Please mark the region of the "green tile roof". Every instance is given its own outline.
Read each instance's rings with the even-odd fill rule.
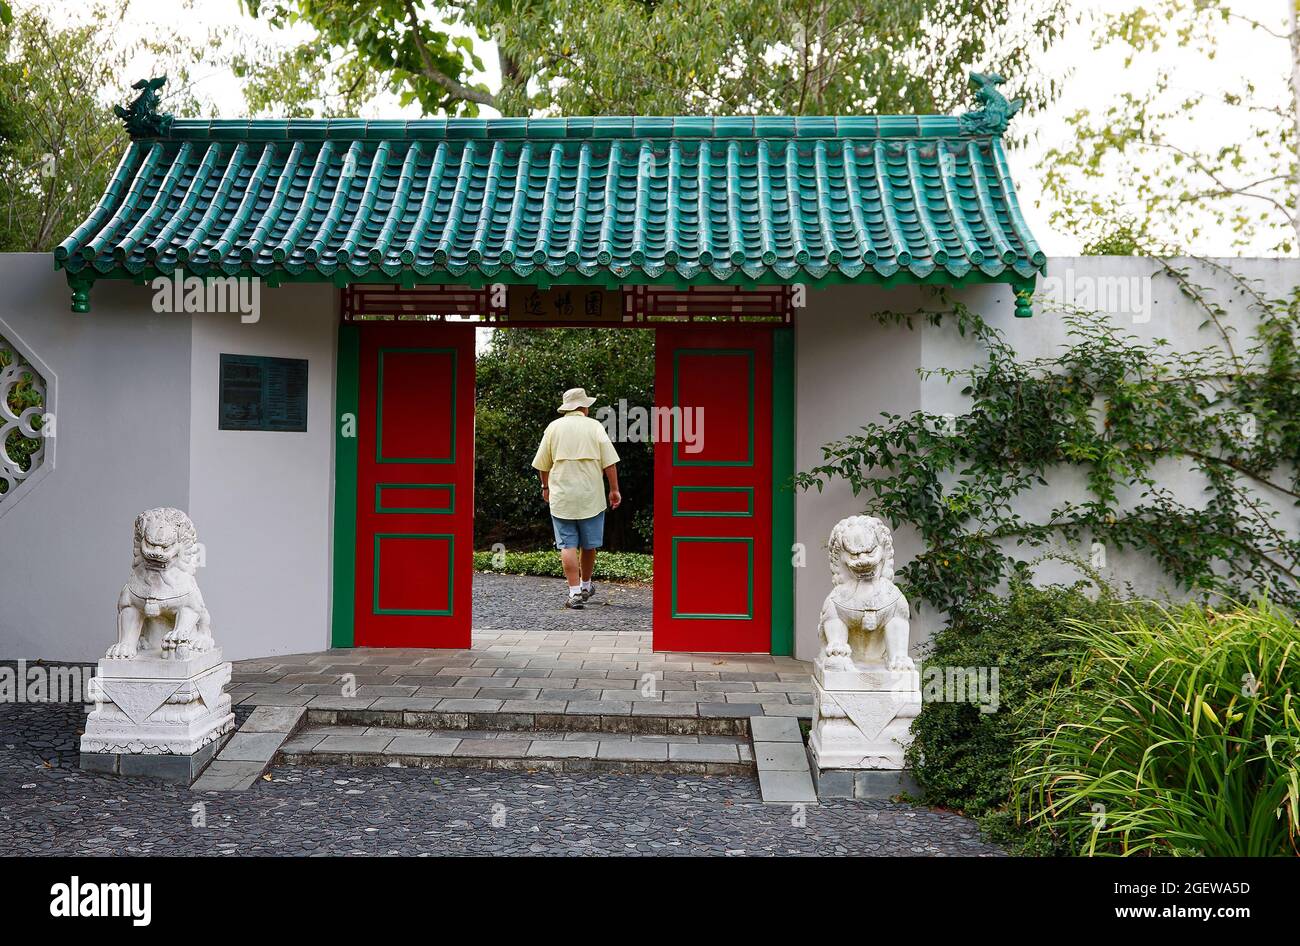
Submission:
[[[758,283],[1030,281],[1046,262],[1019,210],[1000,136],[971,129],[965,117],[660,117],[388,121],[342,120],[173,120],[155,137],[134,138],[96,209],[54,252],[74,285],[96,278],[148,277],[182,268],[188,274],[255,274],[279,280],[438,282]]]

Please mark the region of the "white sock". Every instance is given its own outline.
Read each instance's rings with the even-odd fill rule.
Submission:
[[[580,595],[582,589],[580,585],[569,585],[569,593],[570,597],[574,597]]]
[[[580,586],[581,590],[586,591],[590,591],[592,588],[592,580],[583,580]]]

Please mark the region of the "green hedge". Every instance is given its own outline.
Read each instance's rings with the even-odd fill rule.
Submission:
[[[474,567],[477,571],[539,576],[564,577],[559,554],[554,551],[509,552],[479,551],[474,553]],[[600,580],[650,582],[653,577],[653,558],[649,554],[626,552],[602,552],[597,557],[593,578]]]
[[[1036,694],[1048,691],[1071,665],[1079,644],[1069,639],[1070,621],[1103,618],[1114,613],[1120,604],[1108,595],[1093,600],[1085,585],[1035,587],[1017,579],[1004,596],[983,595],[932,637],[923,655],[923,667],[998,668],[998,712],[984,713],[973,703],[926,701],[912,726],[914,740],[908,752],[909,763],[929,802],[978,817],[1005,805],[1011,792],[1011,764],[1016,745],[1016,714]]]

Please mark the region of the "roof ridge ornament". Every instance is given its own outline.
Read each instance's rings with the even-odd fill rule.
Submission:
[[[125,107],[114,105],[113,110],[115,115],[122,119],[125,128],[132,138],[165,136],[169,132],[174,118],[170,113],[159,113],[158,109],[161,99],[158,90],[167,82],[167,75],[139,80],[131,86],[141,93]]]
[[[963,133],[974,135],[1002,135],[1006,130],[1010,119],[1023,107],[1024,101],[1020,98],[1009,100],[996,88],[1006,81],[1000,74],[971,72],[968,85],[973,89],[976,102],[981,108],[961,114],[959,120]]]

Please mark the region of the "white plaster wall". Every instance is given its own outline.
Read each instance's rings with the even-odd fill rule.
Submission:
[[[1010,294],[1005,287],[980,287],[955,294],[1005,335],[1022,358],[1046,357],[1060,351],[1068,342],[1060,304],[1107,314],[1112,326],[1145,344],[1166,340],[1168,351],[1187,353],[1222,346],[1222,333],[1207,321],[1206,313],[1157,262],[1133,257],[1083,257],[1050,259],[1046,279],[1040,279],[1033,319],[1014,319]],[[1207,260],[1182,260],[1175,264],[1207,298],[1223,306],[1227,313],[1222,322],[1239,354],[1251,344],[1259,321],[1250,306],[1250,296],[1235,277],[1239,277],[1269,300],[1288,295],[1300,280],[1300,259]],[[1143,553],[1106,548],[1102,575],[1110,582],[1138,594],[1160,596],[1180,594],[1158,567]],[[969,366],[979,359],[979,350],[949,326],[928,327],[923,338],[922,364],[928,368]],[[1025,495],[1015,511],[1040,517],[1067,498],[1086,497],[1086,482],[1079,468],[1060,468],[1048,474],[1050,486]],[[1195,506],[1205,497],[1205,478],[1188,465],[1169,461],[1157,467],[1159,483],[1181,502]],[[961,386],[934,379],[922,384],[923,410],[939,413],[964,410],[968,400],[960,395]],[[1300,532],[1300,511],[1275,492],[1262,489],[1256,498],[1280,512],[1279,524],[1293,534]],[[1035,569],[1037,579],[1047,582],[1072,582],[1083,576],[1066,562],[1046,561]],[[1056,546],[1063,555],[1088,561],[1091,550],[1091,537],[1085,537],[1079,546]],[[1141,502],[1140,488],[1120,492],[1121,506]]]
[[[321,650],[328,646],[332,545],[333,421],[335,358],[337,332],[336,291],[329,285],[293,285],[261,291],[261,319],[244,324],[236,314],[194,314],[191,359],[193,386],[189,423],[190,512],[205,548],[206,563],[199,576],[217,639],[230,659]],[[218,431],[219,355],[224,353],[307,359],[308,363],[308,428],[307,432]]]
[[[797,419],[795,468],[805,471],[821,461],[821,446],[879,418],[881,411],[964,412],[969,402],[960,393],[962,383],[919,377],[918,368],[965,368],[983,359],[983,349],[968,336],[960,336],[950,322],[936,328],[919,319],[915,329],[882,328],[862,315],[871,311],[944,308],[933,297],[916,290],[840,289],[810,293],[809,304],[796,318]],[[1083,286],[1106,292],[1104,280],[1122,280],[1130,300],[1110,313],[1113,323],[1143,340],[1167,339],[1173,351],[1190,351],[1214,345],[1219,338],[1200,309],[1155,263],[1135,258],[1088,257],[1051,260],[1040,290],[1058,298],[1072,285],[1074,302],[1084,307]],[[855,498],[841,482],[821,493],[801,493],[796,500],[796,538],[808,547],[808,562],[796,577],[796,655],[805,659],[815,655],[817,610],[829,587],[823,547],[830,528],[842,516],[868,511],[866,498]],[[1300,259],[1179,262],[1230,312],[1237,345],[1249,338],[1256,320],[1246,312],[1248,298],[1226,271],[1242,275],[1268,299],[1288,295],[1300,281]],[[1051,354],[1068,342],[1061,316],[1039,303],[1032,319],[1015,319],[1009,288],[989,285],[951,294],[1000,329],[1022,358]],[[1106,578],[1146,595],[1170,590],[1159,571],[1146,557],[1107,550]],[[1082,498],[1082,479],[1075,470],[1058,470],[1049,480],[1050,485],[1027,497],[1021,509],[1047,509],[1069,496]],[[1203,484],[1193,471],[1172,465],[1162,471],[1161,482],[1187,503],[1197,501]],[[1036,574],[1043,581],[1070,581],[1080,576],[1066,564],[1044,563]],[[913,646],[928,637],[942,616],[925,611],[913,623]],[[918,549],[916,536],[902,529],[895,537],[900,566]],[[1300,510],[1279,501],[1284,527],[1300,532]],[[1088,547],[1063,550],[1087,558]]]
[[[795,314],[796,471],[807,471],[822,461],[822,445],[854,432],[886,412],[904,414],[919,408],[921,393],[916,367],[920,364],[922,335],[905,327],[881,326],[872,316],[872,312],[914,310],[924,298],[914,289],[881,290],[872,288],[836,287],[809,293],[807,306]],[[796,494],[795,538],[805,551],[804,567],[796,568],[795,623],[795,656],[810,660],[817,652],[817,617],[830,583],[824,546],[832,526],[843,516],[864,511],[868,497],[855,498],[843,479],[831,482],[823,491],[801,491]],[[916,552],[915,536],[902,529],[896,535],[896,553],[902,561]]]
[[[107,281],[94,287],[90,313],[72,314],[67,282],[48,254],[0,254],[0,331],[16,334],[57,378],[55,466],[12,505],[0,499],[0,657],[70,661],[98,659],[116,636],[116,600],[130,567],[133,520],[142,509],[158,505],[189,505],[190,317],[154,314],[148,287]]]

